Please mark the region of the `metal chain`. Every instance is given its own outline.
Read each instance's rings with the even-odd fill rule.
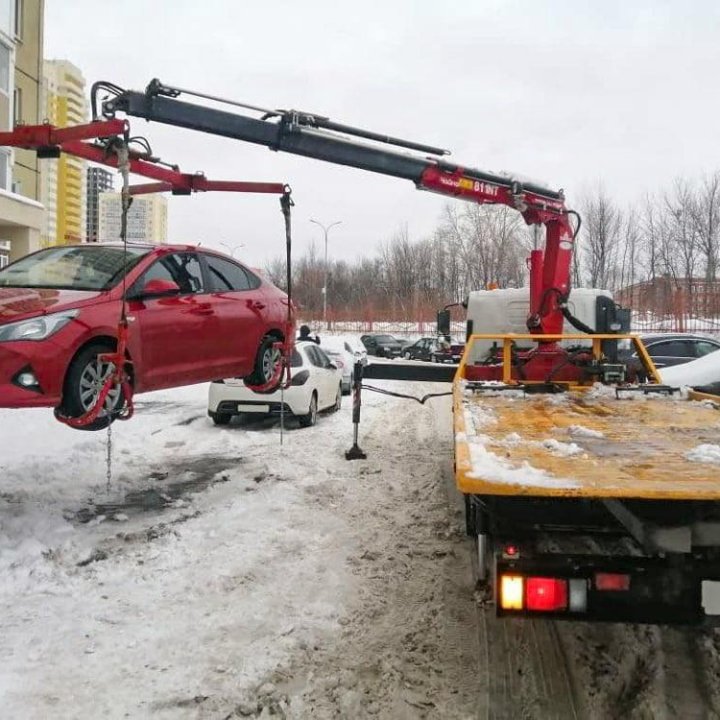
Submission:
[[[114,148],[118,161],[118,169],[122,177],[121,202],[121,226],[120,237],[124,246],[124,257],[123,261],[124,269],[127,270],[127,227],[128,213],[132,200],[129,190],[129,172],[130,168],[129,149],[126,137],[122,142],[117,143]],[[108,493],[110,492],[112,477],[112,410],[108,407],[106,411],[109,417],[109,423],[107,427],[106,464],[106,488]],[[121,318],[122,322],[126,322],[126,307],[125,302],[127,271],[123,275],[122,313]],[[123,391],[121,386],[120,391],[120,403],[122,398]]]
[[[109,495],[111,487],[112,473],[112,422],[110,422],[107,427],[106,465],[106,490]]]

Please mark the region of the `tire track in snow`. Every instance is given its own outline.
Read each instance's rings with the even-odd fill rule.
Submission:
[[[684,628],[662,627],[660,634],[660,652],[662,657],[663,685],[668,716],[690,720],[717,717],[711,710],[711,701],[705,684],[702,660],[699,653],[697,631],[693,628]]]

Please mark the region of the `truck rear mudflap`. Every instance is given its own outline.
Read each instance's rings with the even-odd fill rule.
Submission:
[[[610,558],[606,555],[544,555],[525,558],[516,546],[507,546],[496,560],[494,577],[496,607],[498,616],[538,616],[557,619],[680,624],[695,624],[714,621],[720,611],[720,563],[683,556]]]

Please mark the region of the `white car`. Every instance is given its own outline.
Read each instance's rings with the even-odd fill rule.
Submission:
[[[291,386],[283,391],[259,394],[249,389],[242,379],[227,379],[210,383],[208,414],[216,425],[227,425],[235,415],[244,414],[269,415],[280,415],[282,411],[297,418],[302,427],[314,426],[319,411],[340,409],[342,400],[342,372],[329,358],[327,354],[313,342],[301,341],[296,344],[291,360]]]
[[[330,359],[340,370],[342,374],[342,393],[346,395],[350,394],[352,387],[354,373],[353,372],[353,367],[347,353],[324,347],[323,349]]]
[[[343,393],[348,395],[351,391],[352,385],[354,378],[354,366],[359,360],[346,340],[335,336],[321,336],[320,346],[326,352],[342,371],[343,381]]]
[[[335,346],[342,348],[353,356],[353,363],[360,361],[364,366],[368,364],[367,351],[360,339],[352,336],[336,335],[321,336],[321,344],[325,344],[326,340],[338,344]],[[328,347],[335,347],[332,344]]]

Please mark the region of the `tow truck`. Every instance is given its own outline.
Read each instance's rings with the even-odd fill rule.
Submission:
[[[123,115],[266,146],[271,149],[408,180],[421,189],[482,204],[504,204],[519,211],[527,224],[545,226],[545,248],[530,251],[527,333],[483,333],[479,323],[472,326],[459,367],[393,365],[369,365],[363,377],[452,382],[456,488],[464,495],[467,533],[475,539],[479,589],[500,615],[591,620],[697,623],[720,611],[720,489],[716,466],[704,461],[703,446],[720,445],[720,416],[716,398],[696,394],[681,398],[674,388],[664,386],[638,337],[621,332],[620,311],[610,298],[596,299],[598,323],[593,327],[573,313],[570,282],[571,260],[581,217],[566,207],[563,192],[507,175],[481,171],[446,161],[447,150],[349,126],[311,112],[258,107],[164,84],[155,78],[143,91],[125,90],[111,83],[99,82],[92,87],[93,121],[112,121]],[[631,384],[615,350],[620,339],[634,344],[651,381],[644,385]],[[364,456],[357,446],[362,368],[357,367],[355,389],[355,457]],[[566,322],[586,336],[584,344],[563,331]],[[208,102],[232,106],[232,110],[207,106]]]

